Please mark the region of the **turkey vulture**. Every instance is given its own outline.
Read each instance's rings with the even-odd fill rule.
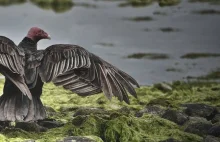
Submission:
[[[135,97],[137,97],[134,87],[135,86],[139,87],[138,83],[130,76],[99,57],[89,52],[80,46],[68,44],[60,44],[52,45],[43,50],[37,50],[37,42],[43,39],[50,39],[50,36],[46,32],[39,28],[33,26],[29,31],[26,37],[16,46],[14,42],[8,38],[0,35],[0,71],[6,78],[4,86],[3,94],[0,98],[0,121],[32,121],[44,119],[46,116],[46,112],[40,99],[44,82],[52,82],[57,86],[63,86],[63,88],[71,91],[81,96],[86,96],[99,93],[103,91],[106,97],[110,99],[114,96],[118,98],[120,101],[124,101],[129,104],[128,92]]]

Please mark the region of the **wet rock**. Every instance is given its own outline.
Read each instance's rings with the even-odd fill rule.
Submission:
[[[109,112],[103,109],[99,108],[81,108],[77,110],[73,115],[73,117],[75,117],[81,115],[86,115],[95,114],[108,115],[109,113]]]
[[[162,92],[167,92],[172,91],[172,87],[168,84],[164,83],[157,83],[159,84],[154,84],[154,87],[158,89],[159,90],[164,91]]]
[[[55,116],[57,113],[53,108],[48,106],[44,106],[45,109],[47,113],[47,116],[50,117]]]
[[[220,125],[216,125],[216,126],[211,127],[208,132],[209,135],[212,135],[218,137],[220,136]]]
[[[38,125],[39,125],[46,128],[50,129],[53,128],[61,127],[65,124],[63,122],[52,120],[54,119],[46,119],[48,120],[44,120],[38,121]]]
[[[76,126],[81,126],[83,123],[83,121],[84,123],[87,118],[87,116],[80,116],[80,115],[76,117],[72,120],[72,124]]]
[[[171,6],[176,5],[180,3],[180,0],[159,0],[159,2],[158,2],[160,6]]]
[[[58,141],[56,142],[95,142],[95,141],[86,137],[78,136],[72,136],[70,137],[64,138],[64,140]]]
[[[9,127],[10,126],[10,122],[0,121],[0,126],[4,128],[5,127]]]
[[[209,135],[205,137],[203,141],[204,142],[220,142],[220,138],[219,138],[212,136]]]
[[[150,105],[158,105],[166,107],[172,107],[172,105],[171,100],[170,100],[166,98],[157,98],[152,100],[147,104]]]
[[[101,97],[97,99],[96,103],[101,105],[102,104],[106,104],[108,100],[106,98],[102,97]]]
[[[218,112],[220,115],[220,107],[216,107],[217,114]]]
[[[162,118],[169,120],[178,124],[178,125],[182,125],[187,121],[189,120],[188,116],[181,112],[179,112],[175,110],[167,110],[162,116]]]
[[[161,141],[159,142],[181,142],[181,141],[171,138],[169,138],[169,139]]]
[[[147,106],[147,107],[141,110],[134,115],[137,117],[142,117],[144,113],[146,113],[156,115],[162,116],[162,115],[165,111],[165,110],[158,106]]]
[[[210,128],[213,126],[211,122],[206,120],[206,119],[199,117],[190,117],[189,121],[185,124],[185,130],[183,131],[195,134],[202,136],[207,135]]]
[[[136,111],[132,109],[125,106],[126,107],[123,107],[120,109],[116,111],[124,115],[129,115],[132,111]]]
[[[78,107],[61,107],[60,110],[60,112],[70,112],[75,111],[80,108]]]
[[[24,140],[26,141],[22,141],[25,142],[35,142],[35,140]]]
[[[185,112],[187,115],[197,117],[203,117],[207,119],[207,120],[211,120],[215,115],[217,112],[215,107],[203,104],[185,104],[181,106],[186,107]]]
[[[46,132],[47,130],[47,128],[41,126],[34,122],[17,122],[15,128],[19,128],[26,131],[31,132]]]
[[[216,123],[220,122],[220,114],[216,114],[212,120],[211,121],[212,123]]]

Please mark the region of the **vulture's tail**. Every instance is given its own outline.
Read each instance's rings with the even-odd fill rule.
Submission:
[[[46,117],[46,113],[43,105],[41,101],[39,96],[32,96],[32,100],[30,100],[27,96],[23,95],[19,89],[10,81],[6,79],[5,85],[4,88],[4,93],[0,98],[0,121],[33,121],[43,119]]]
[[[41,120],[46,118],[46,112],[44,107],[40,99],[41,98],[37,96],[33,96],[33,98],[29,103],[28,112],[24,120],[25,121],[32,121]]]

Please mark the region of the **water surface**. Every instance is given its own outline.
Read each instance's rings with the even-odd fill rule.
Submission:
[[[181,80],[185,77],[190,76],[199,76],[207,73],[220,67],[220,58],[213,58],[185,59],[179,58],[184,54],[193,52],[212,53],[220,53],[220,14],[207,14],[203,15],[193,12],[197,10],[210,9],[218,10],[220,6],[214,5],[207,3],[190,3],[184,0],[178,5],[170,7],[160,7],[156,2],[149,6],[136,8],[132,7],[121,7],[117,6],[123,1],[110,2],[106,1],[78,0],[73,2],[80,4],[70,8],[64,12],[58,13],[51,9],[47,10],[41,8],[29,2],[17,5],[4,6],[0,6],[0,34],[10,38],[18,44],[26,34],[29,28],[33,26],[37,26],[42,28],[51,35],[52,40],[44,40],[39,43],[39,49],[44,49],[52,44],[59,43],[66,43],[77,44],[98,55],[114,65],[125,71],[135,78],[139,83],[143,85],[166,81]],[[168,54],[170,58],[158,60],[140,59],[129,59],[125,58],[127,55],[135,53],[143,53],[157,53]],[[149,16],[153,20],[146,20],[136,21],[128,18],[143,17]],[[168,28],[179,29],[169,32],[161,31],[161,28]],[[182,70],[175,72],[166,70],[170,68],[177,68]],[[159,12],[164,14],[155,14]],[[80,6],[81,3],[85,4]]]

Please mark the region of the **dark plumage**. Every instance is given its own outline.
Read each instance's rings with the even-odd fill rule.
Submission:
[[[129,104],[128,92],[135,97],[137,97],[136,93],[132,85],[139,87],[138,83],[130,76],[97,56],[89,52],[80,46],[67,44],[58,44],[50,46],[44,50],[37,50],[37,42],[42,39],[46,39],[50,38],[48,34],[39,28],[34,27],[30,29],[27,35],[17,47],[11,40],[5,37],[0,37],[0,72],[7,77],[6,78],[3,94],[0,99],[0,121],[30,121],[42,119],[46,118],[46,113],[40,99],[42,92],[43,82],[53,82],[56,86],[61,86],[81,96],[86,96],[99,93],[103,91],[106,97],[110,99],[114,96],[118,98],[120,101],[124,101]]]

